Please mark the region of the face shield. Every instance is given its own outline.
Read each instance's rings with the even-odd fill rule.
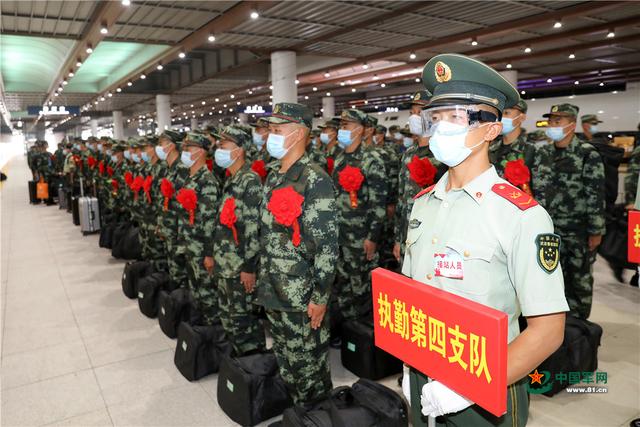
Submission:
[[[478,105],[451,105],[447,106],[439,106],[426,109],[421,112],[423,132],[431,135],[436,128],[438,122],[444,121],[458,126],[455,127],[463,128],[468,131],[476,128],[480,126],[482,122],[495,122],[499,119],[494,113],[478,109]]]

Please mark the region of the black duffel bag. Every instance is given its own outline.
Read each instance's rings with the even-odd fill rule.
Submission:
[[[378,380],[393,375],[402,373],[402,361],[398,359],[381,349],[375,346],[374,337],[374,330],[372,321],[367,318],[355,320],[347,321],[342,324],[341,360],[344,367],[359,377],[374,380]]]
[[[333,427],[329,411],[321,409],[307,410],[299,406],[295,406],[285,410],[283,414],[282,423],[282,427]]]
[[[158,312],[157,314],[160,328],[167,337],[176,339],[178,326],[182,321],[192,324],[197,324],[200,320],[200,315],[190,292],[187,288],[181,287],[172,291],[166,290],[160,290],[158,297]]]
[[[194,381],[213,373],[218,372],[222,357],[231,354],[231,346],[220,323],[209,326],[201,325],[192,325],[186,322],[181,322],[178,328],[177,344],[174,356],[174,364],[183,376],[190,381]]]
[[[630,269],[635,269],[635,265],[628,262],[628,248],[627,244],[628,226],[628,212],[623,205],[617,205],[611,210],[607,211],[605,216],[606,232],[602,239],[602,241],[598,248],[598,253],[609,262],[617,266]]]
[[[139,279],[137,283],[137,298],[140,311],[146,316],[150,318],[154,318],[157,316],[158,308],[158,296],[161,289],[170,289],[170,282],[169,275],[164,272],[155,272]]]
[[[146,261],[134,261],[132,262],[127,262],[125,265],[122,277],[122,288],[124,295],[131,299],[136,298],[138,293],[138,281],[142,278],[151,273],[153,269],[150,263]]]
[[[218,375],[217,392],[217,401],[222,410],[234,421],[243,426],[253,426],[263,421],[279,415],[287,408],[293,405],[292,400],[280,375],[275,355],[270,351],[234,358],[227,356],[223,357]]]
[[[552,381],[550,389],[542,394],[551,397],[569,386],[568,372],[593,372],[597,370],[598,363],[597,354],[603,331],[598,324],[582,319],[567,315],[563,344],[537,368],[538,372],[544,372],[548,381]],[[537,388],[548,388],[547,381]],[[561,378],[556,379],[556,374],[562,374]]]
[[[123,223],[119,223],[115,225],[112,238],[112,256],[118,259],[122,259],[123,257],[122,251],[123,247],[121,243],[124,237],[132,226],[131,224],[125,222]]]
[[[113,236],[115,228],[114,224],[109,223],[105,224],[101,227],[99,241],[99,247],[109,249],[113,249]]]
[[[127,231],[119,243],[121,245],[121,249],[120,249],[123,259],[131,260],[136,259],[142,259],[141,246],[139,236],[139,227],[130,227]]]

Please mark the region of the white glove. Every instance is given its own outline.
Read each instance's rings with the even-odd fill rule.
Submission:
[[[421,396],[422,414],[426,416],[431,416],[435,417],[460,411],[472,405],[473,402],[458,394],[441,383],[437,381],[433,381],[423,386]]]
[[[410,386],[410,369],[407,365],[403,365],[402,389],[403,394],[408,402],[409,402],[409,407],[411,403]]]

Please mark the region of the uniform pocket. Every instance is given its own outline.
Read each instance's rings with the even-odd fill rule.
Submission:
[[[457,293],[473,295],[484,295],[488,293],[491,285],[491,279],[490,275],[491,263],[496,247],[496,245],[474,243],[458,239],[454,239],[446,243],[447,247],[459,254],[463,261],[463,279],[446,279],[446,288],[451,288]]]

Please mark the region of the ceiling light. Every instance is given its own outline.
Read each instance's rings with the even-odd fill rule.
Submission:
[[[223,104],[223,108],[227,108],[227,104]]]
[[[108,92],[110,93],[107,93],[108,98],[109,97],[112,97],[113,96],[112,93]]]
[[[412,60],[416,59],[416,54],[413,52],[411,52],[409,56],[410,59]]]
[[[419,83],[421,81],[420,78],[416,78],[415,81],[417,83]]]
[[[575,82],[574,80],[574,85],[579,85],[580,83],[577,79]]]
[[[377,74],[373,76],[372,80],[378,80],[378,78]]]
[[[87,49],[86,47],[86,52],[87,54],[91,54],[93,51],[92,47],[90,46],[92,45],[88,45]]]
[[[273,90],[273,85],[270,85],[269,88],[271,90]]]
[[[118,87],[116,90],[116,92],[120,93],[122,90],[122,89]]]
[[[552,79],[550,78],[549,78],[545,81],[548,83],[552,83]]]
[[[331,96],[331,93],[330,92],[326,92],[326,96],[329,97]]]
[[[146,75],[145,74],[141,74],[140,77],[142,79],[146,79]]]
[[[327,78],[331,77],[330,76],[330,74],[328,71],[324,73],[324,77]]]
[[[351,90],[352,92],[356,92],[356,88],[352,88]]]
[[[603,110],[599,110],[598,109],[597,114],[604,114],[604,111]]]
[[[69,77],[74,77],[74,75],[73,71],[70,71],[68,74]]]
[[[525,53],[531,53],[532,51],[531,47],[529,46],[527,46],[524,50]]]
[[[619,92],[617,91],[612,91],[612,94],[616,94]]]
[[[202,101],[201,104],[202,105],[206,105],[206,101]]]
[[[108,28],[106,26],[102,26],[100,30],[100,33],[104,35],[108,34]]]
[[[209,35],[208,37],[208,41],[210,42],[214,42],[215,40],[215,36],[213,35]]]
[[[536,98],[531,98],[531,101],[536,101]]]
[[[385,83],[381,83],[381,85],[379,85],[383,88],[387,86],[386,85]]]
[[[65,80],[63,80],[62,85],[66,85],[69,83]]]
[[[238,105],[241,105],[241,102],[239,101],[238,100],[236,104]]]
[[[604,82],[600,82],[599,85],[601,87],[605,86],[604,85]]]
[[[233,95],[232,93],[230,96],[231,99],[234,99],[235,97],[234,93]]]
[[[252,95],[250,94],[253,94],[253,91],[249,90],[248,93],[248,94]]]
[[[132,86],[132,82],[130,81],[128,82],[127,83],[128,86]]]
[[[313,87],[312,89],[314,92],[318,91],[318,88],[317,87]]]
[[[306,100],[310,99],[309,98],[309,96],[305,95],[304,98]]]
[[[615,33],[613,29],[610,29],[609,32],[608,32],[606,37],[609,38],[613,38],[615,37]]]
[[[509,69],[513,68],[512,67],[512,65],[513,64],[510,63],[506,64],[506,68]]]
[[[62,92],[63,88],[61,87],[60,86],[57,90],[58,92]]]
[[[53,94],[55,95],[53,96],[56,96],[57,98],[58,94],[57,92]]]
[[[215,98],[215,102],[219,102],[219,98]]]
[[[82,64],[82,63],[79,59],[76,64],[76,67],[80,67]]]
[[[526,92],[527,91],[523,90],[520,92],[522,95],[526,94]]]
[[[180,52],[178,55],[180,59],[181,57],[181,59],[185,58],[186,54],[184,52]]]
[[[473,38],[471,42],[472,47],[473,46],[477,46],[478,44],[477,39],[475,38]]]
[[[296,86],[297,85],[301,82],[297,79],[295,81]]]
[[[562,22],[559,20],[554,23],[553,28],[558,29],[562,27]]]
[[[100,101],[105,101],[105,99],[106,98],[102,97],[101,96]]]
[[[131,4],[130,0],[122,0],[121,2],[123,6],[129,6]]]
[[[193,108],[194,106],[194,104],[190,104],[190,108]]]
[[[158,70],[163,70],[163,66],[162,64],[158,64],[157,69]]]
[[[575,59],[575,54],[571,53],[568,57],[570,59]]]
[[[258,19],[260,15],[259,14],[257,11],[252,11],[250,15],[251,19]]]
[[[345,82],[340,82],[340,86],[345,86]]]
[[[366,63],[362,65],[363,70],[364,69],[368,69],[369,67],[370,66]]]

